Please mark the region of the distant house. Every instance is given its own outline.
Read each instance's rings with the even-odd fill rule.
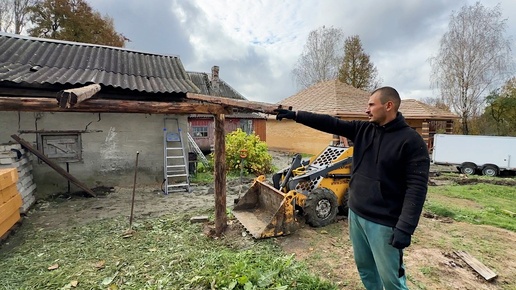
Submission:
[[[201,94],[241,100],[248,100],[219,77],[219,66],[213,66],[211,75],[201,72],[187,72],[191,80],[200,90]],[[259,136],[262,141],[266,141],[266,118],[263,114],[247,112],[241,109],[233,110],[233,113],[225,116],[225,130],[226,134],[234,131],[239,128],[249,134],[254,133]],[[189,132],[193,139],[203,152],[209,152],[213,149],[214,141],[214,122],[213,115],[207,114],[192,114],[188,116]]]
[[[370,93],[353,87],[337,80],[331,80],[316,84],[298,93],[279,102],[284,106],[292,106],[294,110],[301,110],[332,115],[344,120],[368,120],[365,113]],[[290,120],[275,121],[274,116],[269,116],[267,123],[267,143],[271,149],[316,154],[331,143],[338,143],[340,139],[336,136],[315,130]],[[459,117],[450,112],[433,107],[412,99],[402,99],[400,110],[409,125],[422,135],[429,148],[433,146],[433,137],[435,133],[451,133],[454,121]]]

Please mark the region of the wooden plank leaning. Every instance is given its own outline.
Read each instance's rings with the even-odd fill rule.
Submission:
[[[490,281],[497,277],[497,274],[495,273],[490,269],[482,263],[468,253],[464,251],[455,251],[453,252],[463,260],[478,273],[487,281]]]
[[[29,143],[18,136],[14,134],[10,136],[28,150],[30,151],[48,165],[58,173],[67,179],[93,197],[96,197],[96,194],[90,189],[73,176],[67,172],[61,167],[57,164],[51,160],[38,150],[32,147]]]

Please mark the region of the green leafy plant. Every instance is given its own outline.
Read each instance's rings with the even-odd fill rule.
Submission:
[[[268,152],[268,148],[266,143],[260,140],[258,136],[254,134],[248,134],[240,129],[238,129],[226,135],[226,163],[228,172],[233,173],[240,173],[241,170],[244,175],[253,174],[259,175],[273,172],[272,157]],[[213,168],[214,157],[212,152],[210,164]]]

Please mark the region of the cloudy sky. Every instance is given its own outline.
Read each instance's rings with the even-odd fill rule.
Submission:
[[[300,1],[271,0],[86,0],[94,9],[113,18],[117,30],[131,40],[125,47],[142,51],[179,56],[186,70],[210,73],[213,65],[220,66],[220,77],[249,100],[275,103],[299,92],[291,73],[305,45],[309,32],[323,26],[341,28],[346,36],[359,35],[366,53],[371,56],[371,60],[377,68],[383,84],[397,88],[404,99],[438,96],[438,92],[430,87],[430,67],[428,59],[437,54],[441,37],[447,31],[450,15],[466,4],[473,5],[474,0],[434,0],[430,1],[416,0],[363,0],[359,1],[343,0],[306,0]],[[490,8],[499,4],[507,24],[507,37],[511,38],[515,50],[516,28],[516,0],[481,0],[482,5]]]

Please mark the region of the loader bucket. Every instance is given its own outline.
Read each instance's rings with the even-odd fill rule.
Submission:
[[[295,230],[296,224],[294,217],[294,207],[293,202],[294,196],[294,192],[284,193],[279,191],[269,184],[264,183],[265,177],[260,175],[254,182],[247,192],[241,197],[233,209],[233,214],[238,220],[254,238],[259,239],[290,234],[291,232]]]

